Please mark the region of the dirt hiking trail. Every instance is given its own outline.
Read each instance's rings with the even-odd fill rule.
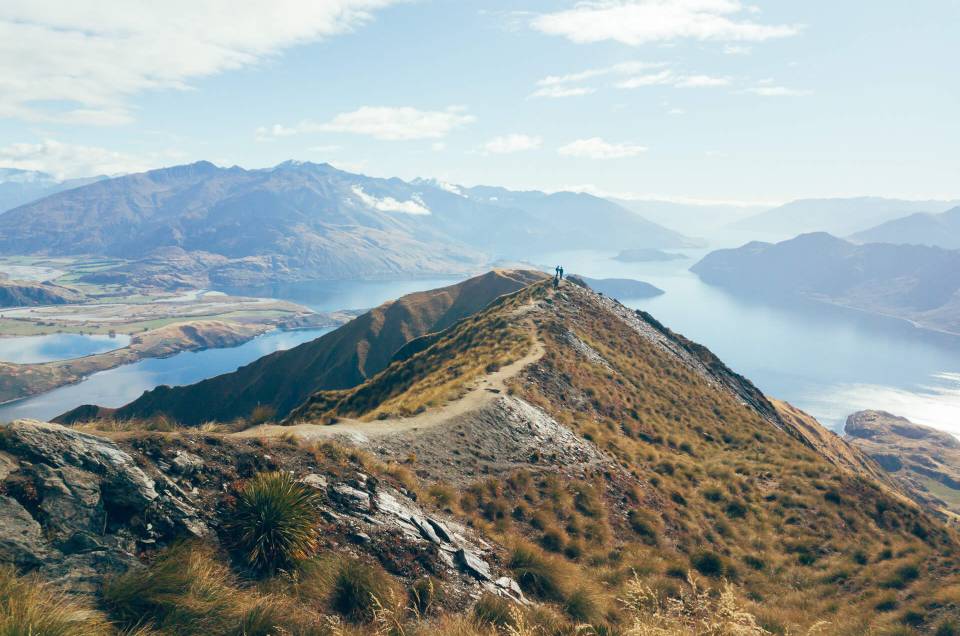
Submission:
[[[270,424],[257,426],[235,433],[230,436],[261,438],[292,436],[304,440],[322,439],[343,436],[360,436],[368,439],[410,431],[426,430],[455,420],[485,407],[506,391],[506,382],[517,375],[526,367],[539,361],[545,353],[544,346],[536,336],[535,329],[531,323],[530,328],[534,345],[525,356],[493,372],[480,377],[469,384],[463,397],[411,417],[395,417],[372,421],[344,418],[332,425],[316,424],[300,424],[289,426]]]

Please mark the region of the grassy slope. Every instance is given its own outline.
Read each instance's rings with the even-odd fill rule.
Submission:
[[[536,272],[498,270],[446,288],[411,294],[396,301],[386,303],[325,336],[290,350],[269,355],[236,371],[189,386],[151,391],[113,414],[118,419],[141,418],[163,415],[187,425],[196,425],[212,420],[227,421],[250,414],[257,406],[267,405],[282,418],[318,389],[342,389],[354,386],[386,367],[392,355],[407,342],[430,331],[441,330],[481,308],[500,295],[514,291],[545,275]]]
[[[538,297],[553,296],[530,314],[547,349],[545,358],[511,389],[611,454],[621,465],[625,475],[595,474],[572,480],[538,458],[531,458],[531,471],[488,479],[459,494],[436,487],[437,496],[505,546],[527,539],[556,554],[552,558],[610,609],[635,571],[663,594],[679,594],[689,568],[732,579],[755,604],[752,608],[767,629],[779,634],[826,619],[829,633],[870,633],[876,626],[931,625],[958,609],[957,540],[951,532],[857,467],[858,457],[846,463],[833,456],[825,457],[686,364],[671,351],[632,330],[595,295],[568,285],[558,296],[542,283],[512,296],[445,333],[427,348],[349,392],[317,395],[304,417],[367,416],[430,405],[436,386],[455,393],[455,379],[522,348],[522,332],[508,312]],[[607,364],[585,361],[568,346],[567,330],[600,354]],[[570,590],[551,599],[565,603]]]

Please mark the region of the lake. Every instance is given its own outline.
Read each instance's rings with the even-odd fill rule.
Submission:
[[[119,334],[113,337],[105,335],[55,334],[9,338],[0,338],[0,361],[15,363],[38,363],[70,359],[106,352],[125,347],[130,344],[130,336]]]
[[[20,418],[48,420],[82,404],[96,404],[115,408],[136,399],[145,391],[164,384],[172,386],[192,383],[217,375],[230,372],[263,356],[278,350],[287,349],[319,337],[331,330],[327,328],[281,332],[271,332],[237,347],[181,353],[168,358],[146,360],[95,374],[79,384],[62,387],[44,394],[0,406],[0,423]]]

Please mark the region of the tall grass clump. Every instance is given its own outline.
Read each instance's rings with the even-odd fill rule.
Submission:
[[[147,569],[131,571],[106,583],[103,592],[103,598],[112,618],[125,628],[134,628],[149,622],[170,634],[207,633],[225,633],[236,624],[239,600],[229,570],[217,560],[211,547],[194,544],[180,544],[161,554]]]
[[[0,636],[99,636],[113,633],[111,627],[100,614],[81,606],[33,576],[19,577],[12,566],[0,566]]]
[[[290,569],[316,553],[318,538],[318,513],[319,497],[315,490],[297,482],[291,474],[282,472],[260,473],[245,484],[238,494],[236,503],[226,526],[234,548],[253,571],[262,575],[272,575],[278,571]]]
[[[385,609],[399,615],[398,605],[404,605],[404,600],[392,578],[378,565],[366,562],[351,556],[332,556],[321,559],[315,559],[303,565],[294,578],[294,594],[305,604],[323,608],[341,616],[351,623],[368,623],[377,618],[378,611],[382,617]]]
[[[564,601],[567,581],[567,566],[557,558],[546,555],[541,550],[527,543],[518,543],[511,552],[508,564],[521,588],[528,594],[545,601]]]

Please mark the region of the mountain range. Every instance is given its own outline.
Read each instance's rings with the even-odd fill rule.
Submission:
[[[711,252],[690,269],[704,281],[752,297],[772,299],[800,297],[908,320],[928,328],[960,333],[960,252],[935,247],[873,243],[858,245],[824,233],[811,233],[778,243],[752,242],[738,248]]]
[[[861,243],[879,243],[914,244],[941,247],[947,249],[960,249],[960,205],[938,214],[924,213],[917,213],[906,217],[893,220],[854,234],[849,239]]]
[[[143,279],[142,259],[155,253],[150,272],[156,280],[164,280],[163,262],[171,250],[182,250],[180,261],[188,264],[193,282],[226,284],[273,280],[370,278],[469,272],[500,258],[527,258],[539,252],[576,248],[676,247],[690,244],[688,239],[601,198],[577,193],[516,192],[494,187],[464,188],[435,181],[373,178],[341,171],[325,164],[289,162],[267,169],[220,168],[206,161],[108,179],[45,198],[9,211],[0,218],[0,254],[99,255],[128,259],[131,263],[98,274],[115,282],[137,283]],[[176,270],[167,279],[182,277],[184,271]]]
[[[906,215],[919,212],[939,213],[958,205],[959,201],[915,201],[869,197],[850,198],[800,199],[734,222],[731,227],[741,231],[750,232],[772,238],[783,239],[805,233],[825,232],[838,236],[846,236]]]
[[[11,168],[0,168],[0,215],[8,210],[55,193],[92,183],[105,178],[100,176],[62,180],[44,172]]]

